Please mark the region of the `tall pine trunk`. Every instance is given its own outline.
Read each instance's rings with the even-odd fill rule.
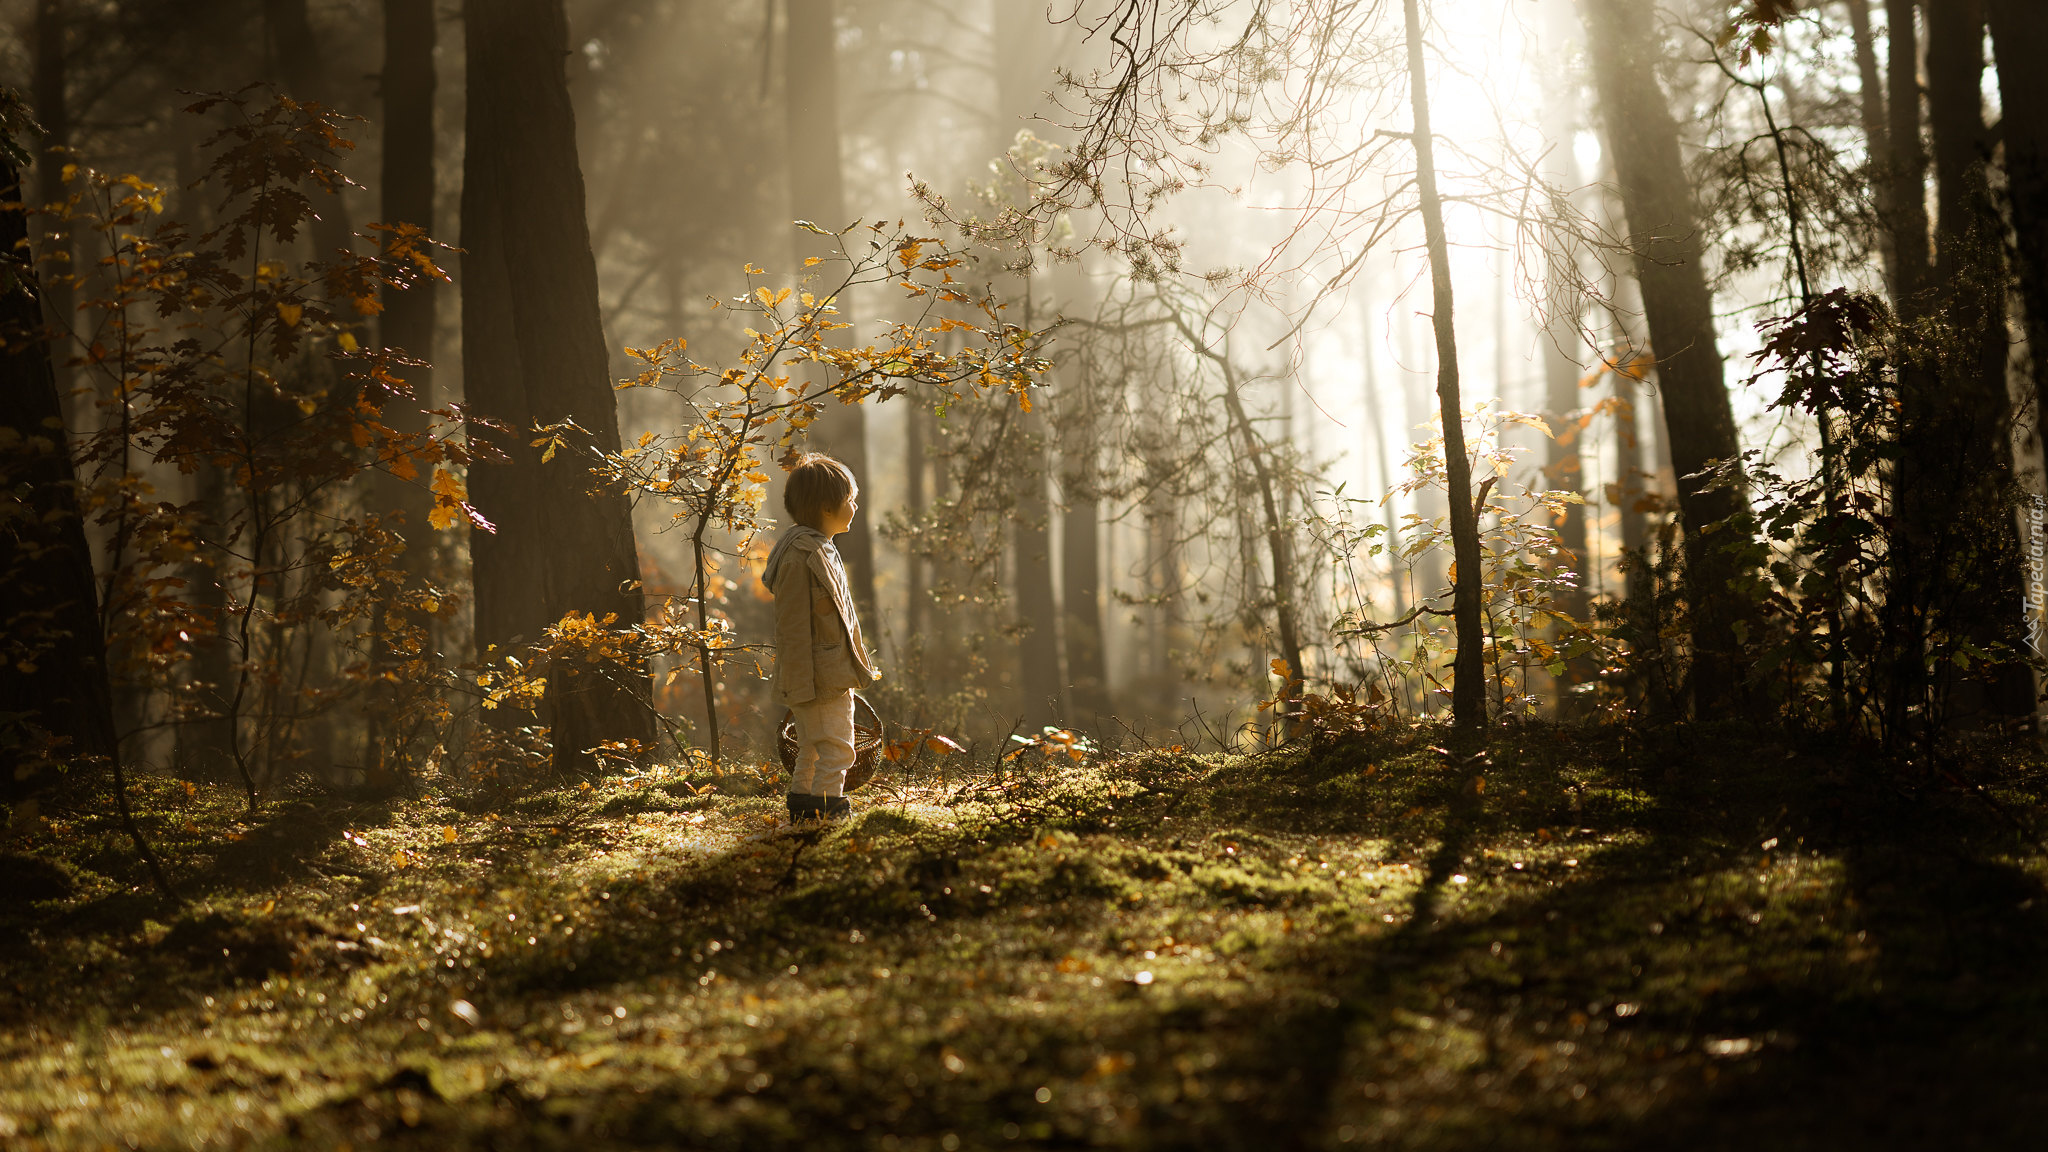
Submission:
[[[2048,5],[2038,0],[1989,0],[1990,25],[1998,69],[2004,162],[2012,220],[2017,240],[2017,270],[2025,311],[2025,330],[2029,348],[2037,411],[2048,411],[2048,69],[2042,68],[2041,53],[2048,45]]]
[[[1012,575],[1011,588],[1016,614],[1019,705],[1024,729],[1034,732],[1066,714],[1064,687],[1051,544],[1051,507],[1048,496],[1052,455],[1045,399],[1040,396],[1031,411],[1018,414],[1011,424],[1017,444],[1016,503],[1011,532]],[[1004,156],[1040,99],[1040,77],[1050,75],[1051,60],[1047,59],[1044,15],[1036,6],[1001,3],[994,5],[995,96],[989,152],[994,156]],[[1009,320],[1029,330],[1041,324],[1032,271],[1003,278]]]
[[[807,219],[830,231],[850,224],[844,197],[835,0],[787,0],[784,56],[790,208],[795,219]],[[812,446],[846,463],[863,485],[870,483],[864,407],[829,402],[822,418],[811,427]],[[846,562],[858,613],[875,622],[874,546],[868,518],[859,518],[836,543]],[[830,256],[831,241],[806,231],[794,230],[794,271],[801,278],[805,258]],[[838,300],[839,322],[852,323],[855,301]],[[848,235],[847,243],[865,243],[862,236]],[[859,330],[851,327],[833,335],[837,338]],[[838,271],[828,264],[823,273],[831,277]]]
[[[1379,387],[1376,350],[1373,341],[1368,307],[1361,340],[1361,394],[1366,417],[1364,422],[1375,472],[1374,493],[1385,530],[1384,543],[1393,618],[1399,619],[1407,614],[1407,584],[1398,561],[1400,519],[1392,497],[1393,465],[1386,445],[1385,404]]]
[[[388,225],[411,224],[431,234],[434,223],[435,173],[434,97],[436,85],[435,48],[437,22],[432,0],[384,0],[384,66],[381,81],[383,132],[380,221]],[[435,354],[435,281],[423,277],[411,289],[384,288],[378,338],[384,347],[397,349],[428,363],[396,372],[411,387],[411,397],[386,406],[386,421],[399,432],[422,433],[428,426],[425,410],[434,406],[431,363]],[[435,536],[428,520],[432,502],[423,476],[411,483],[381,473],[374,487],[377,512],[400,515],[406,547],[400,564],[417,583],[431,577]],[[375,783],[381,783],[392,767],[377,763],[381,742],[379,709],[373,707],[367,733],[370,754],[364,758]],[[382,667],[400,655],[387,650],[381,633],[372,659]]]
[[[619,448],[616,405],[609,375],[566,76],[567,26],[561,0],[482,0],[467,5],[467,125],[463,202],[463,333],[466,397],[475,412],[502,421],[511,431],[490,437],[511,462],[472,470],[471,498],[498,531],[471,533],[478,646],[540,640],[544,630],[570,612],[616,616],[620,628],[643,619],[629,502],[619,492],[594,492],[586,453]],[[581,767],[599,740],[654,740],[645,670],[599,663],[557,668],[549,681],[547,705],[558,769]],[[542,462],[530,428],[573,418],[590,436]]]
[[[62,172],[70,157],[49,151],[70,145],[71,128],[67,90],[68,81],[65,0],[37,0],[33,30],[34,52],[31,94],[43,133],[37,162],[36,199],[46,204],[66,197]],[[49,350],[60,402],[71,385],[71,328],[76,324],[75,293],[66,276],[71,272],[72,241],[67,227],[46,228],[41,247],[50,275],[45,275],[42,305],[46,319],[59,330]]]
[[[1861,123],[1866,137],[1874,198],[1881,219],[1889,216],[1891,185],[1883,173],[1890,157],[1884,84],[1880,74],[1870,21],[1869,0],[1846,0],[1851,22],[1853,50],[1859,78]],[[1896,254],[1888,235],[1881,235],[1878,246],[1888,286],[1896,281]]]
[[[1546,285],[1547,322],[1541,343],[1544,390],[1543,415],[1553,433],[1544,446],[1543,488],[1584,494],[1584,470],[1580,455],[1582,437],[1568,427],[1581,405],[1579,382],[1583,371],[1570,353],[1583,345],[1580,329],[1584,308],[1577,282],[1579,270],[1574,268],[1570,277],[1561,277]],[[1556,184],[1561,196],[1570,197],[1582,182],[1572,142],[1582,119],[1578,85],[1573,74],[1560,69],[1545,69],[1543,75],[1543,137],[1551,150],[1543,176]],[[1587,563],[1589,559],[1586,505],[1567,505],[1557,527],[1560,546],[1571,556],[1558,562],[1579,573],[1578,585],[1560,594],[1557,606],[1577,622],[1588,620]],[[1569,715],[1573,700],[1566,686],[1591,680],[1596,670],[1592,661],[1582,657],[1570,660],[1554,688],[1558,716]],[[1560,45],[1569,40],[1570,9],[1565,3],[1545,4],[1545,34]]]
[[[29,234],[25,212],[0,211],[0,241],[10,275],[0,306],[0,423],[5,430],[5,502],[0,508],[0,581],[7,589],[6,627],[11,640],[9,658],[0,661],[0,715],[24,715],[70,742],[70,754],[105,757],[115,753],[115,732],[93,567],[48,343],[34,337],[42,322],[34,272],[15,245]],[[19,175],[12,162],[0,155],[0,186],[11,200],[18,192]],[[0,783],[23,781],[11,772]]]
[[[1945,499],[1929,489],[1942,472],[1923,440],[1930,429],[1939,391],[1938,373],[1915,357],[1906,357],[1898,368],[1900,444],[1890,489],[1893,517],[1888,538],[1888,581],[1881,610],[1886,647],[1881,713],[1887,742],[1901,738],[1924,698],[1928,673],[1924,653],[1927,620],[1921,606],[1934,582],[1928,559],[1933,550],[1929,534],[1940,526],[1940,509]],[[1929,222],[1925,207],[1926,152],[1923,141],[1919,51],[1914,0],[1887,0],[1888,123],[1887,229],[1894,258],[1891,294],[1899,318],[1910,327],[1924,322],[1932,309],[1926,289],[1931,280]]]
[[[289,95],[301,101],[314,100],[330,108],[338,108],[338,94],[309,17],[306,0],[262,0],[269,61],[273,74]],[[347,204],[340,192],[320,199],[310,229],[316,260],[331,261],[340,258],[337,251],[354,249],[353,228]]]
[[[17,209],[0,212],[0,260],[6,263],[0,302],[0,443],[0,582],[7,592],[0,630],[7,657],[0,661],[0,793],[8,805],[8,823],[34,812],[38,792],[54,782],[39,747],[42,732],[61,740],[50,759],[103,758],[111,768],[118,815],[159,890],[175,899],[171,883],[136,823],[130,806],[110,687],[102,616],[49,341],[37,338],[45,323],[36,270],[28,256],[28,213]],[[0,203],[22,200],[22,173],[12,156],[13,142],[0,139]]]
[[[1935,279],[1957,346],[1943,350],[1942,384],[1937,398],[1942,436],[1936,450],[1949,461],[1947,482],[1962,502],[1946,510],[1951,518],[1961,509],[1978,530],[1956,540],[1973,594],[1958,629],[1983,648],[1996,641],[2022,648],[2023,594],[2016,525],[2011,510],[2010,404],[2006,377],[2010,349],[2003,223],[1993,201],[1988,173],[1994,144],[1983,116],[1982,83],[1986,14],[1981,0],[1947,0],[1927,6],[1929,123],[1933,133],[1937,199]],[[1989,673],[1969,676],[1958,704],[1962,715],[1984,708],[2010,716],[2031,714],[2032,678],[2026,666],[2011,660]],[[1923,503],[1930,516],[1945,514]]]
[[[1929,276],[1929,224],[1925,206],[1926,155],[1922,137],[1921,90],[1914,0],[1887,0],[1887,162],[1884,169],[1889,242],[1894,255],[1892,293],[1896,309],[1904,319],[1912,320],[1923,311],[1918,298]]]
[[[1062,543],[1061,582],[1068,699],[1074,722],[1096,728],[1112,712],[1103,645],[1101,559],[1099,538],[1100,500],[1097,488],[1099,446],[1094,431],[1095,414],[1089,393],[1093,382],[1076,369],[1068,381],[1068,395],[1062,397],[1073,414],[1061,439]]]
[[[413,224],[431,234],[434,224],[436,173],[435,118],[437,20],[432,0],[384,0],[383,145],[381,184],[381,218],[386,225]],[[430,363],[404,373],[415,395],[399,414],[423,428],[414,410],[431,406],[437,286],[430,278],[407,290],[385,289],[380,324],[381,342]],[[423,528],[425,503],[420,504],[421,518],[407,520],[413,529]]]
[[[1453,619],[1456,635],[1452,705],[1454,728],[1467,731],[1481,731],[1487,725],[1481,608],[1481,563],[1468,457],[1464,438],[1448,249],[1436,172],[1422,30],[1417,0],[1403,0],[1418,190],[1433,288],[1432,320],[1438,359],[1437,392],[1441,422],[1455,572],[1453,582]]]
[[[1736,459],[1739,445],[1716,338],[1712,299],[1701,264],[1702,246],[1690,184],[1683,167],[1676,123],[1654,72],[1660,49],[1652,5],[1645,0],[1579,0],[1600,111],[1618,180],[1660,388],[1683,525],[1693,659],[1690,684],[1694,712],[1703,719],[1727,711],[1737,698],[1742,666],[1734,625],[1742,612],[1729,587],[1742,570],[1727,529],[1709,536],[1704,527],[1740,515],[1733,532],[1747,534],[1746,498],[1739,489],[1705,490],[1706,481],[1696,475],[1716,462]]]

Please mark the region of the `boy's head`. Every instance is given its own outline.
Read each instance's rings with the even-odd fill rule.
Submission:
[[[850,469],[842,462],[821,453],[810,452],[801,456],[789,474],[783,496],[785,509],[793,521],[823,531],[825,517],[840,508],[858,492],[858,485]]]

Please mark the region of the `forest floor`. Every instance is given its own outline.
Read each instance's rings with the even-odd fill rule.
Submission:
[[[1994,746],[1929,780],[1903,778],[1866,761],[1711,728],[1636,738],[1608,729],[1504,730],[1470,760],[1434,747],[1428,731],[1242,757],[1142,751],[1092,763],[878,781],[840,826],[793,831],[757,776],[637,777],[481,805],[296,795],[246,818],[237,792],[150,781],[142,805],[192,904],[180,910],[150,893],[111,820],[53,809],[0,897],[0,1147],[125,1147],[932,1149],[988,1148],[1841,1149],[2030,1147],[2048,1130],[2048,903],[2041,760]]]

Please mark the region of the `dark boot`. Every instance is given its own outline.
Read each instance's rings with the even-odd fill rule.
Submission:
[[[789,819],[792,824],[823,818],[824,813],[824,798],[816,795],[801,793],[789,793],[787,797]]]
[[[844,795],[815,797],[821,807],[820,815],[824,820],[836,822],[845,819],[850,813],[850,800]]]

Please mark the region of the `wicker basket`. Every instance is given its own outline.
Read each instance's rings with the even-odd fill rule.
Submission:
[[[854,692],[854,739],[856,759],[845,780],[844,791],[851,792],[864,787],[876,773],[882,760],[884,725],[877,713],[859,693]],[[786,777],[793,777],[799,749],[793,713],[787,710],[777,729],[779,758]]]

